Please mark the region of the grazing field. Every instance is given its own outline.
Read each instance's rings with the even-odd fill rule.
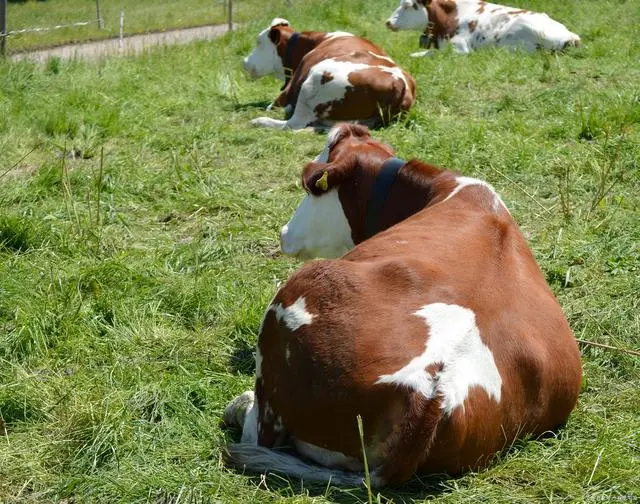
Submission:
[[[124,31],[126,35],[130,34],[212,24],[227,23],[228,17],[223,0],[138,0],[134,2],[123,0],[100,0],[101,17],[104,22],[101,29],[96,22],[83,26],[66,27],[44,32],[19,33],[9,36],[8,47],[10,52],[22,51],[54,45],[115,37],[119,35],[119,24],[120,12],[124,10]],[[40,1],[28,0],[23,3],[8,3],[7,20],[9,31],[68,24],[97,20],[95,0],[54,0]],[[243,22],[256,18],[255,9],[262,4],[256,0],[234,0],[233,22]],[[286,5],[285,0],[278,0],[265,10]]]
[[[223,408],[234,395],[253,386],[255,337],[265,308],[278,286],[301,264],[279,254],[278,232],[303,196],[298,173],[324,146],[324,135],[252,129],[248,125],[277,94],[280,84],[271,78],[249,83],[240,62],[272,15],[269,9],[253,13],[256,22],[213,42],[157,50],[138,58],[110,59],[94,63],[0,63],[0,502],[335,502],[367,502],[364,490],[309,486],[273,476],[263,480],[227,470],[220,461],[222,448],[234,435],[219,428]],[[640,1],[544,0],[511,2],[530,9],[544,10],[582,36],[584,47],[564,54],[525,54],[489,49],[462,57],[445,50],[431,58],[413,59],[407,55],[417,47],[417,34],[387,32],[383,24],[396,1],[302,1],[285,14],[298,29],[349,30],[367,36],[381,45],[417,78],[418,102],[403,120],[373,135],[393,145],[401,158],[415,157],[492,182],[520,225],[578,338],[626,348],[640,349]],[[415,478],[403,488],[383,489],[375,498],[380,502],[605,502],[640,502],[640,357],[581,344],[585,378],[580,403],[565,427],[547,439],[516,443],[488,469],[458,478]]]

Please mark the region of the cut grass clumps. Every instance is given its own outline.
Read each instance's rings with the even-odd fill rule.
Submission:
[[[583,37],[584,47],[561,54],[526,54],[493,48],[461,57],[444,50],[429,58],[409,58],[417,43],[418,33],[391,33],[383,26],[395,3],[339,2],[277,2],[260,12],[252,10],[250,24],[219,40],[155,50],[135,58],[117,58],[94,62],[52,62],[46,66],[0,61],[0,480],[0,502],[368,502],[367,490],[320,487],[278,477],[249,477],[223,467],[220,454],[233,435],[218,427],[224,407],[234,396],[254,386],[256,337],[265,309],[279,286],[302,264],[279,253],[279,232],[303,197],[300,170],[322,150],[326,136],[250,128],[249,120],[265,114],[282,118],[282,111],[264,112],[282,84],[270,78],[249,82],[240,61],[253,48],[255,37],[276,14],[288,18],[297,30],[345,30],[365,35],[383,47],[418,80],[417,104],[403,119],[372,134],[393,146],[399,158],[417,158],[486,180],[496,187],[526,236],[577,337],[621,348],[640,350],[640,218],[640,134],[637,2],[608,3],[534,0],[520,7],[545,11]],[[417,477],[401,488],[386,488],[371,497],[378,502],[633,502],[639,500],[640,360],[636,356],[581,344],[585,381],[577,408],[564,426],[548,438],[516,442],[487,469],[459,477]],[[13,6],[56,7],[58,0]]]

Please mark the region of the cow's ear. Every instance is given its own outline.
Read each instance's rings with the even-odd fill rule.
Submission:
[[[333,171],[332,165],[328,163],[318,163],[314,162],[308,164],[303,171],[303,185],[306,191],[315,195],[320,195],[329,191],[333,186],[333,177],[331,176]]]
[[[280,30],[278,26],[274,27],[272,27],[269,32],[269,37],[273,44],[277,46],[280,40],[281,34]]]
[[[348,179],[353,170],[355,158],[350,157],[331,163],[311,162],[305,166],[302,176],[302,180],[305,190],[311,194],[318,196],[338,187]]]

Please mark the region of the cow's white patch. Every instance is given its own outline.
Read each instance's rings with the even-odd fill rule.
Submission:
[[[274,18],[270,24],[270,28],[278,25],[282,25],[289,26],[289,21],[283,18]]]
[[[375,57],[386,61],[390,63],[395,65],[395,64],[394,60],[387,56],[380,55],[371,51],[367,51],[369,54]]]
[[[290,331],[295,331],[304,325],[308,325],[311,324],[315,315],[306,310],[306,301],[304,296],[300,296],[294,303],[287,307],[283,307],[280,303],[275,304],[271,307],[275,312],[276,317],[279,322],[283,322]]]
[[[334,32],[330,32],[326,34],[325,40],[342,37],[352,37],[353,35],[352,33],[341,31],[336,31]]]
[[[283,432],[284,430],[284,425],[281,416],[278,416],[275,421],[273,427],[275,432]]]
[[[342,208],[337,189],[332,189],[326,193],[319,196],[307,194],[291,219],[281,230],[281,248],[283,253],[305,259],[317,257],[332,258],[339,257],[354,247],[354,243],[351,236],[351,228]]]
[[[285,359],[287,364],[289,365],[290,363],[291,352],[289,347],[287,344],[285,347]]]
[[[294,444],[298,452],[304,456],[312,460],[322,466],[335,469],[342,469],[355,472],[361,472],[364,468],[362,462],[355,458],[347,456],[340,452],[326,449],[298,439],[294,439]]]
[[[393,31],[402,30],[416,30],[423,31],[427,28],[429,20],[427,10],[425,6],[415,0],[401,0],[400,5],[391,15],[386,22],[386,26]]]
[[[493,199],[492,210],[497,213],[501,206],[508,211],[506,206],[501,198],[490,184],[482,180],[469,177],[462,177],[456,177],[457,186],[453,190],[442,202],[445,202],[453,197],[466,187],[473,186],[480,186],[486,188],[491,194]]]
[[[256,402],[252,399],[250,407],[245,417],[242,433],[241,440],[244,443],[249,443],[257,445],[258,437],[258,407]]]
[[[458,407],[463,406],[470,387],[476,385],[482,387],[496,402],[500,403],[502,380],[491,351],[482,341],[473,311],[462,306],[440,303],[434,303],[423,307],[414,314],[425,319],[429,331],[424,353],[414,358],[405,366],[394,373],[380,376],[376,384],[392,384],[409,387],[429,398],[439,395],[442,399],[441,408],[449,415]],[[442,369],[433,376],[425,370],[430,364],[441,364]]]
[[[334,126],[328,133],[326,142],[324,147],[322,151],[314,160],[314,162],[322,163],[326,163],[328,162],[331,149],[335,146],[336,142],[341,130],[341,126]]]

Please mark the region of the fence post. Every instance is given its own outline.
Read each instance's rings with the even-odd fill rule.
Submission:
[[[228,0],[228,30],[231,31],[233,30],[233,0]]]
[[[96,13],[98,25],[98,26],[101,30],[104,26],[104,25],[103,21],[101,17],[100,6],[100,1],[98,0],[96,0]]]
[[[120,52],[122,52],[124,48],[123,34],[124,30],[124,10],[121,10],[120,14],[119,25],[119,48]]]
[[[7,28],[7,19],[6,15],[7,7],[7,0],[0,0],[0,55],[5,58],[6,54]]]

